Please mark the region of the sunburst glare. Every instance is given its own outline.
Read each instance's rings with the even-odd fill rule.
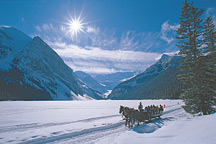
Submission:
[[[66,20],[68,21],[67,26],[68,24],[68,30],[69,28],[68,33],[69,34],[70,34],[72,38],[77,37],[80,32],[86,33],[84,32],[84,28],[85,22],[84,24],[80,18],[80,15],[78,18],[74,17],[76,18],[71,18],[71,20]]]

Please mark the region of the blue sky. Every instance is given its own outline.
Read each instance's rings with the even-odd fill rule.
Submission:
[[[91,73],[109,73],[121,71],[142,71],[147,67],[152,64],[160,57],[162,53],[172,53],[177,51],[175,37],[175,31],[178,27],[179,20],[179,16],[181,9],[183,0],[75,0],[77,1],[69,0],[8,0],[10,1],[0,0],[0,25],[14,26],[32,37],[38,35],[54,49],[73,70],[80,70]],[[206,10],[204,16],[210,15],[212,16],[216,15],[216,0],[196,0],[194,4],[195,6]],[[70,35],[68,25],[69,21],[73,18],[78,18],[79,15],[83,25],[83,32],[79,32],[77,37]]]

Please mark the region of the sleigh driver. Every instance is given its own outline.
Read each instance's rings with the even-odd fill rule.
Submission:
[[[143,106],[141,102],[140,101],[138,108],[139,111],[142,112],[143,112]]]

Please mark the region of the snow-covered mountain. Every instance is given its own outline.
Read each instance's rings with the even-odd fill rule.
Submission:
[[[97,99],[101,99],[101,94],[91,89],[86,85],[82,83],[74,77],[73,70],[66,65],[57,53],[50,48],[41,38],[36,36],[33,39],[27,36],[27,35],[16,29],[11,27],[0,27],[0,51],[1,55],[0,60],[0,83],[1,87],[0,98],[2,100],[41,100],[45,99],[64,100],[70,100],[91,99],[95,98]]]
[[[90,88],[100,92],[101,93],[106,93],[107,91],[106,87],[98,82],[88,74],[84,72],[80,71],[75,71],[74,73],[77,78],[81,80],[83,82],[87,84]]]
[[[107,97],[113,99],[149,99],[174,98],[178,98],[179,94],[181,90],[184,85],[180,82],[177,80],[177,76],[180,72],[178,68],[176,67],[178,66],[181,59],[181,57],[179,56],[172,56],[166,55],[164,54],[158,62],[148,68],[142,73],[128,80],[121,83],[113,89],[111,94]]]
[[[101,84],[103,84],[107,90],[111,90],[115,87],[120,83],[123,81],[124,81],[129,78],[133,77],[136,74],[133,72],[117,72],[117,73],[97,75],[93,77],[93,78]]]

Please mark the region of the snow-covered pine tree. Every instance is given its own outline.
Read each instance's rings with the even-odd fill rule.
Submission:
[[[209,17],[205,19],[204,26],[203,41],[204,49],[202,59],[202,64],[203,62],[202,68],[204,73],[203,74],[203,78],[205,85],[203,85],[203,86],[205,90],[205,98],[207,102],[208,100],[209,105],[207,105],[208,113],[211,111],[211,106],[216,105],[216,35],[215,26],[213,20],[213,18]]]
[[[193,3],[189,3],[185,0],[185,1],[182,8],[180,20],[180,27],[177,31],[178,35],[176,38],[178,39],[178,43],[177,45],[180,49],[179,55],[183,55],[183,61],[181,62],[180,69],[182,70],[182,74],[178,75],[178,79],[184,82],[188,87],[184,89],[181,95],[181,97],[184,101],[186,105],[185,110],[192,113],[203,112],[203,114],[207,114],[207,107],[208,103],[205,98],[205,93],[203,85],[204,80],[203,79],[202,75],[203,73],[201,57],[202,57],[202,43],[201,38],[203,31],[202,23],[203,21],[201,17],[204,11],[204,10],[193,7]]]

